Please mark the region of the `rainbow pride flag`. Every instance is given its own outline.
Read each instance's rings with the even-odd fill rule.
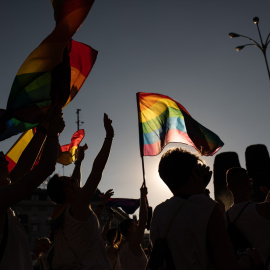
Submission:
[[[19,159],[24,150],[29,143],[32,139],[35,134],[35,128],[33,128],[23,133],[19,138],[13,145],[6,154],[5,156],[7,161],[9,162],[8,167],[9,172],[11,172],[18,162]],[[59,144],[59,152],[57,162],[63,165],[68,165],[75,161],[75,154],[78,147],[84,137],[84,130],[82,129],[83,130],[76,131],[71,138],[71,142],[72,143],[61,146]],[[39,155],[34,165],[35,166],[38,164],[40,157]],[[87,149],[87,145],[85,144],[85,148]]]
[[[68,165],[75,161],[75,156],[77,148],[78,150],[79,145],[84,137],[85,134],[83,129],[76,131],[73,135],[71,139],[71,143],[69,144],[64,145],[60,147],[60,152],[58,157],[57,162],[63,165]],[[87,145],[85,143],[85,149],[87,149]]]
[[[7,161],[9,162],[8,167],[9,172],[13,170],[13,169],[16,165],[19,159],[19,158],[26,147],[33,137],[35,133],[35,128],[34,128],[27,131],[20,136],[18,140],[17,140],[6,154],[5,156]]]
[[[66,106],[74,97],[81,87],[95,62],[97,56],[97,52],[89,46],[72,40],[72,36],[74,35],[85,19],[95,0],[52,0],[56,24],[55,28],[27,58],[22,65],[17,73],[12,86],[7,105],[6,110],[0,110],[0,141],[30,129],[34,127],[43,120],[52,103],[56,100],[61,103],[62,107]]]
[[[224,144],[216,134],[203,126],[191,117],[187,110],[183,106],[173,99],[164,95],[153,93],[148,93],[138,92],[137,96],[139,123],[139,131],[141,156],[153,156],[158,155],[167,144],[171,142],[178,143],[183,143],[194,147],[201,155],[210,156],[216,153]]]

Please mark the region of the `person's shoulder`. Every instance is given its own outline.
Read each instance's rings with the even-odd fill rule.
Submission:
[[[256,203],[256,210],[259,215],[264,218],[268,220],[270,220],[270,202],[264,202],[260,203]]]
[[[170,197],[172,198],[168,199],[165,201],[159,204],[155,207],[154,212],[157,212],[162,211],[167,208],[173,206],[171,205],[179,204],[179,202],[183,199],[173,196],[175,197]]]
[[[227,211],[233,212],[234,211],[238,211],[238,210],[243,208],[244,207],[249,207],[247,206],[251,207],[254,206],[255,208],[256,204],[255,202],[247,201],[243,201],[245,202],[236,203],[232,205],[231,206]]]
[[[199,195],[194,195],[190,197],[188,201],[193,202],[202,203],[206,203],[214,205],[217,205],[218,203],[208,196],[207,196],[203,194],[197,194]]]

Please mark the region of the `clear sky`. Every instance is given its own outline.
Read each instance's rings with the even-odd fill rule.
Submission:
[[[250,46],[237,53],[235,47],[249,42],[243,38],[229,39],[228,32],[235,32],[260,40],[252,18],[259,16],[262,35],[265,40],[270,30],[270,2],[265,0],[228,0],[224,1],[210,0],[201,1],[185,0],[96,0],[85,22],[75,35],[73,39],[87,44],[99,51],[96,63],[86,82],[77,96],[64,110],[66,128],[60,138],[60,144],[67,144],[77,128],[76,121],[76,109],[81,108],[81,119],[86,134],[82,143],[87,143],[89,147],[82,167],[83,179],[86,179],[91,169],[92,163],[102,144],[105,136],[103,125],[103,113],[106,112],[113,121],[115,136],[110,157],[99,188],[103,192],[113,187],[115,193],[114,197],[139,198],[139,189],[142,183],[142,170],[139,146],[136,92],[153,92],[167,95],[181,103],[197,121],[220,136],[225,145],[218,153],[229,151],[237,151],[242,166],[245,167],[244,153],[247,146],[260,143],[270,147],[269,107],[270,93],[270,84],[263,56],[259,49]],[[23,0],[3,1],[1,5],[0,32],[1,37],[0,50],[2,88],[1,91],[0,108],[5,109],[13,80],[19,68],[27,56],[54,28],[53,11],[49,0],[38,1],[34,0]],[[154,157],[145,157],[146,182],[149,190],[149,203],[154,207],[172,195],[160,179],[157,172],[158,163],[161,155]],[[6,152],[18,137],[16,136],[1,142],[1,149]],[[64,168],[65,175],[70,175],[74,164]],[[214,157],[203,158],[209,166],[213,165]],[[62,165],[57,165],[56,172],[63,174]],[[171,144],[164,149],[175,146]],[[211,183],[209,188],[213,194]]]

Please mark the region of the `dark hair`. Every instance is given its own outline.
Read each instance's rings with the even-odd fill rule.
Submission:
[[[127,237],[128,235],[128,231],[130,227],[134,221],[133,219],[127,219],[123,221],[118,225],[118,227],[121,233],[124,237]]]
[[[57,174],[55,174],[49,181],[47,187],[47,191],[50,198],[54,203],[59,204],[63,204],[65,201],[66,200],[64,190],[65,186],[64,182],[60,181],[60,176]]]
[[[113,242],[114,245],[118,237],[118,228],[111,228],[107,231],[106,236],[106,238],[109,243]]]
[[[161,158],[159,165],[159,174],[161,178],[169,188],[172,192],[178,189],[183,186],[188,182],[191,175],[192,171],[200,162],[203,163],[203,161],[199,157],[184,149],[180,148],[173,148],[164,153]]]
[[[234,167],[227,170],[226,175],[226,179],[227,185],[230,190],[234,190],[240,187],[242,188],[243,187],[243,183],[244,185],[248,179],[249,180],[247,172],[247,170],[243,168],[239,167]]]

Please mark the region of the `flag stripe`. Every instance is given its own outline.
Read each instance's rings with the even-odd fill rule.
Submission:
[[[11,148],[6,154],[6,158],[9,163],[8,166],[8,170],[10,171],[14,168],[18,161],[22,153],[30,141],[33,137],[35,132],[32,128],[21,135]]]
[[[190,145],[194,147],[196,147],[195,146],[187,134],[187,133],[181,131],[177,129],[171,129],[159,140],[154,141],[156,142],[150,143],[145,143],[143,146],[143,151],[145,156],[153,156],[158,154],[156,153],[160,153],[165,146],[169,143],[182,143]]]
[[[176,110],[173,108],[168,107],[166,111],[159,115],[155,118],[151,118],[153,119],[140,123],[142,124],[143,132],[144,133],[148,133],[152,132],[161,128],[165,128],[167,127],[166,123],[168,123],[169,126],[170,124],[170,122],[175,122],[176,124],[176,120],[173,120],[173,118],[177,118],[179,127],[177,127],[184,131],[185,129],[184,117],[183,116],[180,112],[179,114],[179,110]],[[171,119],[172,117],[172,121],[169,121]]]
[[[164,99],[164,102],[169,102],[171,101],[176,104],[179,108],[180,109],[184,111],[188,114],[189,114],[187,110],[179,103],[173,99],[167,96],[160,94],[150,93],[146,93],[140,92],[139,99],[140,112],[150,107],[157,102],[162,102],[162,99]],[[145,103],[146,101],[146,105]]]
[[[174,117],[170,117],[160,128],[148,133],[144,132],[143,134],[144,138],[144,144],[151,144],[156,142],[160,140],[160,138],[164,137],[166,133],[170,131],[171,130],[178,130],[182,132],[183,133],[187,133],[185,126],[184,120],[180,118]],[[144,126],[143,129],[144,131]]]

